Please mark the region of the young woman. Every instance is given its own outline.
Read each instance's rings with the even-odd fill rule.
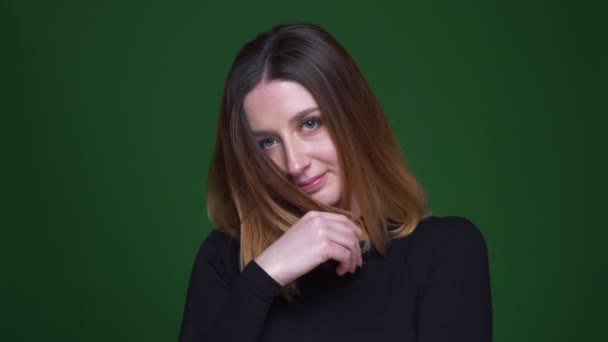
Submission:
[[[217,228],[203,242],[196,258],[190,280],[180,335],[181,342],[222,341],[489,341],[492,337],[492,310],[487,250],[482,234],[469,220],[459,217],[429,216],[422,188],[407,169],[378,102],[352,58],[330,34],[314,24],[291,24],[277,26],[261,34],[242,48],[231,69],[225,87],[218,124],[217,139],[207,183],[208,216]]]

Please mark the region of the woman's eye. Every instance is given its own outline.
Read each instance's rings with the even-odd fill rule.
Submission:
[[[307,130],[311,130],[316,129],[319,123],[319,120],[315,119],[310,119],[303,122],[302,127]]]
[[[261,148],[266,149],[270,147],[274,144],[274,139],[272,138],[267,138],[265,139],[260,141],[259,144]]]

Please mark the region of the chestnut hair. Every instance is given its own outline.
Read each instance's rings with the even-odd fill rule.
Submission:
[[[216,141],[207,181],[207,208],[209,219],[219,230],[240,240],[240,270],[273,243],[305,213],[312,210],[333,212],[346,215],[359,224],[368,236],[362,251],[368,251],[372,246],[383,255],[391,239],[407,236],[414,230],[420,220],[428,214],[424,190],[407,168],[380,105],[353,59],[334,37],[317,25],[304,23],[277,25],[260,34],[243,46],[233,63],[225,84],[218,124]],[[244,98],[258,83],[280,80],[297,82],[308,90],[316,100],[338,154],[343,185],[341,200],[335,207],[318,202],[304,192],[278,168],[257,143],[250,129],[243,107]],[[283,287],[284,295],[289,299],[298,291],[295,282]],[[353,193],[359,206],[361,217],[353,217],[350,206]]]

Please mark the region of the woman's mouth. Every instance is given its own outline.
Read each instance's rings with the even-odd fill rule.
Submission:
[[[322,174],[318,176],[313,177],[303,182],[299,182],[297,185],[304,191],[308,193],[312,193],[318,191],[324,184],[327,177],[327,171]]]

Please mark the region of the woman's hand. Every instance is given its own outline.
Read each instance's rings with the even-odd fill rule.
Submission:
[[[306,214],[292,226],[276,241],[253,260],[282,286],[289,283],[310,271],[320,264],[332,259],[340,263],[336,270],[337,274],[341,276],[348,271],[354,274],[357,265],[362,266],[362,257],[358,238],[364,233],[349,219],[343,215],[326,212],[311,211]]]

